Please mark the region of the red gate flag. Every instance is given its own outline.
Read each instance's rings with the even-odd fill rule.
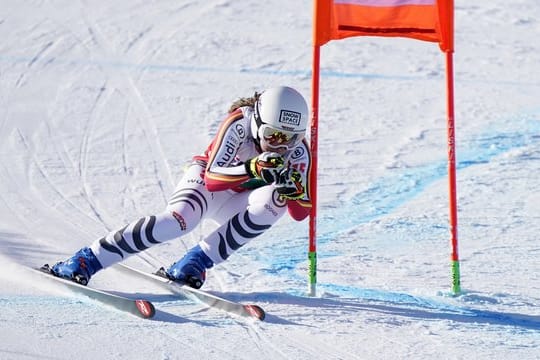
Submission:
[[[314,35],[315,45],[321,46],[331,40],[336,40],[356,36],[370,36],[407,37],[425,41],[438,42],[442,51],[453,51],[454,44],[453,37],[453,0],[316,0]]]
[[[461,290],[457,234],[457,203],[456,180],[455,138],[453,69],[454,35],[454,0],[314,0],[313,53],[311,141],[312,162],[310,182],[312,206],[309,227],[309,247],[308,251],[309,267],[309,292],[313,297],[316,293],[317,251],[316,246],[317,198],[319,82],[320,72],[320,48],[329,41],[342,39],[355,36],[370,36],[403,37],[438,43],[440,48],[446,54],[447,102],[447,135],[448,157],[449,203],[450,233],[452,251],[451,255],[452,267],[452,289],[454,294],[459,294]]]

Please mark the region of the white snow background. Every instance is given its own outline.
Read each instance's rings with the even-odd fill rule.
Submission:
[[[307,297],[307,221],[296,223],[288,218],[210,271],[205,289],[235,301],[260,304],[269,313],[265,322],[248,321],[177,298],[153,284],[126,275],[111,267],[92,278],[91,286],[153,301],[159,311],[154,320],[143,320],[73,294],[31,272],[28,268],[61,260],[108,232],[140,217],[161,211],[190,158],[205,149],[232,101],[274,85],[290,85],[301,91],[310,103],[312,11],[311,1],[158,0],[74,1],[0,0],[0,359],[10,359],[539,359],[540,351],[540,7],[537,0],[456,1],[455,91],[459,238],[463,294],[457,298],[449,295],[451,283],[446,156],[445,62],[437,44],[413,40],[364,37],[332,42],[322,48],[319,167],[318,297]],[[128,260],[128,264],[150,271],[175,261],[204,234],[198,230],[186,238],[163,244]]]

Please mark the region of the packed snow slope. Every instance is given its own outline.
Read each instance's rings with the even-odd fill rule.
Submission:
[[[180,299],[159,288],[111,268],[97,274],[90,285],[155,302],[158,312],[155,320],[142,320],[70,293],[36,276],[29,268],[64,259],[79,248],[134,219],[161,211],[190,158],[205,149],[232,100],[274,85],[291,85],[310,98],[312,2],[306,1],[159,0],[76,1],[0,0],[0,264],[0,358],[5,359],[340,359],[540,359],[540,9],[537,0],[456,1],[455,88],[459,239],[463,295],[450,297],[450,277],[444,56],[435,44],[405,39],[357,38],[331,43],[322,48],[322,63],[319,146],[318,297],[307,297],[307,222],[296,223],[287,218],[210,272],[205,288],[228,299],[261,305],[269,312],[266,322],[250,322]],[[148,271],[175,261],[214,225],[209,222],[188,237],[157,246],[127,263]]]

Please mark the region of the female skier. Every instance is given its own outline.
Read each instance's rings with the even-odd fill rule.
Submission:
[[[154,245],[185,235],[191,231],[206,217],[217,221],[218,227],[167,269],[161,269],[162,274],[172,280],[199,289],[204,283],[206,270],[226,260],[230,255],[255,237],[269,229],[287,210],[295,220],[300,221],[309,215],[311,204],[308,189],[311,157],[308,142],[304,139],[308,120],[308,107],[302,95],[292,88],[283,86],[268,89],[249,98],[241,98],[233,103],[217,134],[204,153],[195,157],[172,195],[164,212],[144,217],[108,234],[76,252],[73,256],[52,266],[51,271],[54,275],[72,280],[85,285],[96,272]]]

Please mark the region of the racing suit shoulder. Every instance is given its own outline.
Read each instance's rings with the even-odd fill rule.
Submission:
[[[240,108],[229,114],[220,125],[216,135],[206,150],[204,156],[200,156],[193,158],[196,160],[202,160],[206,161],[205,181],[207,188],[211,191],[219,191],[236,188],[243,183],[249,180],[243,164],[249,156],[255,156],[253,142],[249,132],[249,117],[245,116],[248,109]]]

